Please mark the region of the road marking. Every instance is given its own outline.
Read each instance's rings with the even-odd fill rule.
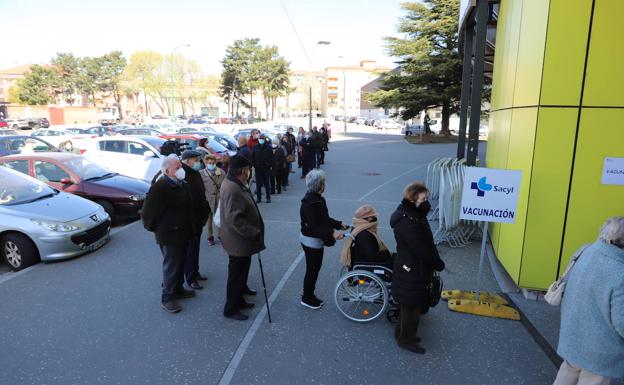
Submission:
[[[115,228],[110,231],[110,235],[112,236],[133,226],[141,222],[142,221],[138,220],[133,222],[117,228]]]
[[[250,345],[252,340],[260,327],[267,314],[266,304],[256,316],[252,325],[248,330],[233,356],[218,385],[228,385],[230,384],[237,369],[241,362],[243,357]],[[269,307],[273,304],[279,294],[294,271],[304,257],[304,252],[301,252],[290,266],[273,291],[269,299]]]
[[[39,263],[24,269],[17,272],[8,272],[0,276],[0,284],[4,283],[14,278],[24,274],[35,269],[36,268],[42,265],[42,263]]]
[[[427,164],[423,164],[407,171],[391,179],[380,185],[366,194],[360,198],[359,197],[359,201],[363,201],[364,199],[380,189],[385,186],[406,175],[416,171],[423,168],[427,166]]]

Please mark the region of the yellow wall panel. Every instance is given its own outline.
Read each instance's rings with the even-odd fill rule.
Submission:
[[[538,108],[532,108],[514,109],[512,113],[507,169],[522,170],[522,179],[519,198],[516,224],[501,224],[498,242],[498,257],[514,281],[519,282],[524,238],[525,222],[529,192],[537,116]]]
[[[573,171],[572,187],[568,212],[560,273],[564,270],[572,253],[584,243],[591,242],[597,238],[600,227],[607,218],[615,215],[624,216],[624,186],[608,185],[601,185],[601,179],[604,157],[624,157],[624,109],[611,109],[583,108],[579,130],[576,156]]]
[[[578,106],[580,102],[581,88],[586,51],[592,0],[575,0],[572,7],[569,0],[550,0],[550,7],[548,23],[540,104],[547,105],[573,105]]]
[[[622,30],[622,25],[624,18],[624,0],[595,0],[595,4],[588,58],[583,102],[583,106],[624,106],[624,40]]]
[[[540,108],[539,111],[531,178],[522,263],[520,275],[520,285],[525,288],[546,289],[557,277],[560,252],[570,177],[570,168],[573,156],[578,114],[578,109],[570,108]]]
[[[520,26],[522,11],[522,1],[503,0],[500,6],[498,23],[497,28],[497,48],[495,52],[493,80],[493,87],[491,105],[492,110],[511,107],[513,104],[513,99],[515,83],[516,64],[518,55],[518,46],[520,34]]]
[[[513,106],[534,106],[538,105],[539,101],[542,73],[549,5],[550,0],[524,0],[522,8],[522,12],[519,47],[518,52]]]

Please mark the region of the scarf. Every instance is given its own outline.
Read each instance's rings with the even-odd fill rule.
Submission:
[[[373,234],[377,241],[379,247],[379,251],[388,250],[388,248],[381,238],[377,235],[378,222],[369,222],[364,219],[354,219],[354,223],[355,227],[351,234],[353,237],[347,237],[342,250],[340,258],[341,263],[345,266],[351,266],[351,247],[356,236],[363,231],[368,231]]]

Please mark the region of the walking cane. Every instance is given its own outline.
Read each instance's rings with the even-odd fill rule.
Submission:
[[[266,304],[269,323],[272,323],[269,304],[268,299],[266,287],[265,280],[261,258],[261,254],[262,253],[258,252],[258,258],[261,275],[263,288],[264,292],[265,302]]]

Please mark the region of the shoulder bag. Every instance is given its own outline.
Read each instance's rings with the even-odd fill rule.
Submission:
[[[572,256],[564,273],[562,276],[550,285],[544,297],[545,301],[549,304],[553,306],[559,306],[561,303],[565,289],[566,284],[568,275],[571,270],[578,260],[583,252],[589,245],[584,245]]]

